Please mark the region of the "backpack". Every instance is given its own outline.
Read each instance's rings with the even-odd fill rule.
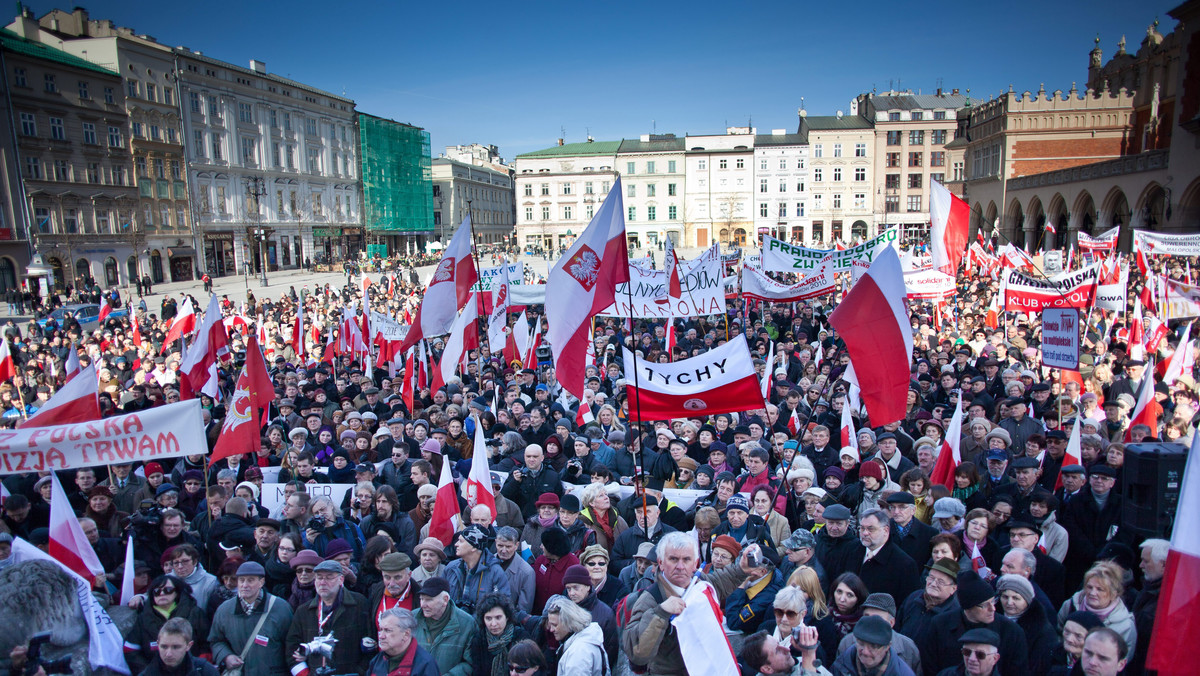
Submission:
[[[637,601],[643,593],[650,593],[657,603],[662,603],[665,599],[658,584],[654,583],[646,590],[636,590],[628,594],[617,601],[613,608],[616,623],[619,631],[623,633],[630,621],[633,609]],[[649,665],[639,665],[630,660],[629,664],[631,672],[635,674],[646,674]]]

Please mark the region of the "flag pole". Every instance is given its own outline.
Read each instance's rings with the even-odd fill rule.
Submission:
[[[634,405],[638,421],[638,432],[637,436],[638,450],[638,466],[640,466],[641,485],[639,489],[641,496],[643,518],[642,527],[649,539],[648,522],[646,515],[646,481],[647,469],[645,463],[644,446],[642,442],[642,416],[640,406],[640,395],[639,378],[637,370],[637,342],[633,328],[633,311],[632,280],[626,282],[629,304],[630,338],[631,346],[630,353],[633,365]],[[626,236],[623,243],[626,249],[626,256],[628,260],[628,240]],[[632,445],[632,424],[630,424],[631,437],[630,441]],[[670,301],[668,291],[668,306]],[[581,406],[586,404],[581,400]],[[593,327],[595,321],[593,316]]]

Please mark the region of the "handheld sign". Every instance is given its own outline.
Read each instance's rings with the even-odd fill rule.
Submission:
[[[1078,371],[1080,346],[1080,310],[1073,308],[1045,308],[1042,313],[1042,361],[1045,366]]]

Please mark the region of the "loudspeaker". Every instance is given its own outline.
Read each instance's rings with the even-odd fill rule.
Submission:
[[[1122,531],[1136,535],[1137,539],[1150,538],[1169,538],[1179,500],[1188,450],[1183,444],[1154,442],[1126,445],[1125,450],[1121,492],[1123,497]]]

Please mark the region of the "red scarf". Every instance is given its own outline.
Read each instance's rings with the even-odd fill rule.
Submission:
[[[380,619],[383,613],[392,608],[399,607],[411,611],[413,610],[413,597],[410,593],[412,587],[411,582],[399,597],[393,597],[385,590],[377,610],[376,624],[377,628]]]
[[[416,637],[413,635],[413,639],[401,660],[397,668],[388,673],[388,676],[411,676],[417,645]]]
[[[608,511],[602,512],[593,512],[594,520],[594,524],[598,526],[604,533],[610,545],[614,543],[613,527],[610,521]]]

